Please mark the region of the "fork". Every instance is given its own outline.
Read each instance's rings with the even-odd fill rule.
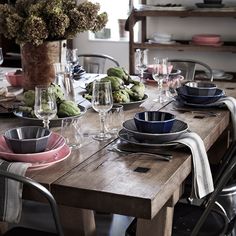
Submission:
[[[159,160],[168,161],[170,161],[172,159],[172,155],[166,155],[168,154],[161,155],[163,154],[157,154],[145,152],[136,152],[128,151],[124,151],[120,149],[116,146],[111,146],[113,147],[109,147],[108,150],[110,151],[117,152],[125,154],[136,153],[134,154],[147,155],[154,157]]]
[[[193,114],[204,114],[209,116],[213,116],[216,117],[220,115],[221,114],[216,112],[210,111],[196,110],[192,110],[185,108],[173,108],[170,110],[184,112],[189,112]]]

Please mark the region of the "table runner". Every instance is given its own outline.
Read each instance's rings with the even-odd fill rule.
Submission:
[[[0,221],[11,223],[18,223],[20,219],[21,215],[22,205],[22,194],[23,184],[16,181],[5,178],[4,179],[1,175],[0,178]],[[0,169],[6,171],[8,171],[12,173],[24,176],[28,167],[32,165],[30,163],[12,162],[8,162],[4,160],[0,159]]]

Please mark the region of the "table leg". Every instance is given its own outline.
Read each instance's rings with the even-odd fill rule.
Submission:
[[[172,232],[172,224],[173,214],[174,208],[164,206],[152,220],[138,219],[137,224],[137,229],[136,236],[171,236]]]
[[[62,223],[65,236],[79,236],[77,235],[84,236],[95,236],[96,234],[96,228],[95,224],[94,213],[92,210],[88,210],[70,207],[60,205],[59,207],[59,211],[61,218]]]
[[[0,222],[0,235],[2,235],[7,231],[8,227],[8,223],[4,222]]]

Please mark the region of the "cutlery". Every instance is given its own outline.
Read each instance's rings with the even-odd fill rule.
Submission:
[[[210,116],[216,117],[220,115],[220,113],[215,112],[211,111],[195,110],[191,110],[187,108],[173,108],[170,110],[184,112],[189,112],[194,114],[198,113],[196,114],[204,114]]]
[[[172,155],[168,154],[169,155],[165,154],[161,154],[161,153],[159,154],[155,153],[157,154],[146,152],[141,152],[137,151],[139,152],[131,151],[124,151],[120,149],[116,146],[111,146],[113,147],[109,147],[108,150],[111,151],[117,152],[125,154],[129,154],[131,153],[138,154],[143,155],[141,154],[151,156],[159,160],[170,161],[172,159]]]

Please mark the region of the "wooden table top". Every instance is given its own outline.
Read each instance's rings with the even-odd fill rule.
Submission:
[[[59,204],[68,206],[114,213],[133,216],[146,219],[152,219],[165,204],[173,204],[172,196],[180,187],[191,171],[191,157],[190,152],[187,148],[182,149],[170,150],[173,155],[173,159],[169,162],[155,160],[149,156],[139,155],[128,156],[107,150],[116,139],[105,142],[100,142],[93,139],[91,135],[86,135],[84,138],[84,144],[79,150],[72,150],[71,154],[68,158],[61,162],[43,169],[28,171],[27,176],[31,177],[43,184],[52,192]],[[198,133],[203,140],[207,150],[215,143],[218,138],[227,127],[230,120],[230,115],[228,109],[210,109],[215,110],[220,114],[216,117],[206,117],[202,119],[193,118],[195,114],[173,111],[173,102],[163,107],[159,104],[152,109],[160,109],[176,114],[178,118],[188,123],[190,130]],[[88,134],[99,128],[98,114],[92,110],[88,110],[81,120],[83,131]],[[22,121],[18,118],[0,118],[1,123],[0,132],[3,133],[7,128],[23,125]],[[236,84],[227,82],[219,82],[217,87],[225,89],[227,95],[236,97]],[[156,85],[146,85],[146,90],[150,100],[155,97]],[[132,118],[135,112],[144,110],[144,108],[140,107],[125,111],[125,119]],[[148,172],[144,173],[135,171],[138,167],[147,168]],[[59,128],[54,130],[59,132]]]

